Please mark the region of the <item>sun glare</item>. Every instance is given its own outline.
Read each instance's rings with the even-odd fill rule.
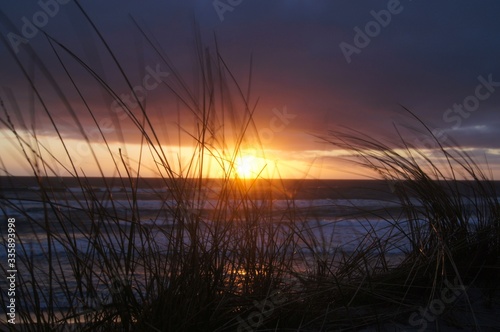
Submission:
[[[243,155],[245,156],[238,157],[235,161],[235,171],[237,176],[241,178],[255,178],[259,176],[259,175],[266,166],[265,162],[263,160],[252,155]]]

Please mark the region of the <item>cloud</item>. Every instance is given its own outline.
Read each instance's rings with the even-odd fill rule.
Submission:
[[[451,127],[443,121],[443,113],[455,103],[460,102],[474,90],[478,76],[491,74],[500,80],[499,58],[500,41],[495,34],[500,28],[496,15],[500,9],[499,2],[442,1],[437,3],[420,1],[401,1],[404,10],[348,64],[338,46],[342,41],[353,42],[355,26],[362,27],[373,18],[370,13],[387,7],[387,1],[358,1],[355,6],[349,2],[247,1],[226,13],[226,19],[221,23],[210,1],[176,2],[147,1],[139,3],[131,1],[112,1],[83,4],[126,70],[132,87],[143,79],[145,66],[155,66],[161,59],[143,39],[131,20],[131,14],[160,45],[195,92],[197,73],[193,23],[196,18],[207,44],[214,50],[214,32],[225,60],[245,88],[248,77],[250,54],[253,54],[252,99],[261,98],[255,115],[259,125],[267,125],[269,110],[285,105],[300,118],[273,140],[274,147],[286,149],[288,145],[307,150],[317,150],[317,143],[308,133],[323,133],[332,126],[343,125],[374,135],[384,135],[391,129],[394,114],[402,111],[398,104],[406,105],[434,126],[447,130]],[[68,4],[60,14],[47,24],[46,31],[73,50],[119,93],[130,93],[129,88],[98,37],[73,4]],[[500,92],[494,94],[480,109],[464,121],[460,130],[450,131],[464,146],[483,148],[498,148],[500,134],[492,124],[500,105]],[[45,39],[41,34],[28,44],[47,67],[86,129],[91,130],[95,125]],[[0,50],[2,74],[0,85],[11,87],[24,115],[36,112],[39,126],[50,129],[50,124],[38,102],[32,103],[33,95],[14,60],[3,45]],[[28,54],[21,54],[19,60],[30,70],[51,111],[68,135],[80,136],[71,114]],[[100,117],[113,117],[109,105],[113,100],[76,61],[59,49],[65,63]],[[148,97],[148,109],[152,117],[172,123],[177,116],[176,99],[163,88],[152,92]],[[34,4],[26,6],[20,3],[0,6],[11,22],[20,29],[22,16],[30,17],[37,8]],[[120,126],[128,140],[139,140],[130,121],[121,121]],[[3,20],[1,33],[5,36],[11,27]]]

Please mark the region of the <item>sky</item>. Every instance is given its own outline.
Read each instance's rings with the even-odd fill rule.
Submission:
[[[67,148],[80,171],[97,176],[98,169],[83,135],[88,137],[106,173],[112,176],[114,165],[105,157],[108,153],[95,123],[99,123],[115,157],[120,149],[136,162],[141,154],[141,134],[103,86],[104,81],[136,115],[140,113],[130,88],[134,87],[147,107],[148,114],[172,160],[183,160],[193,152],[193,141],[187,133],[196,132],[193,117],[172,90],[179,89],[178,73],[195,94],[200,94],[196,36],[198,32],[204,48],[214,54],[216,47],[244,93],[253,111],[253,120],[242,148],[251,158],[241,158],[242,163],[256,163],[257,169],[265,167],[273,176],[323,178],[360,178],[370,173],[345,160],[350,155],[320,138],[350,128],[370,137],[391,143],[397,140],[396,129],[417,124],[405,110],[410,109],[440,137],[445,137],[472,156],[480,166],[500,180],[500,23],[498,16],[500,5],[497,1],[420,1],[416,0],[362,1],[276,1],[252,0],[180,1],[123,1],[81,2],[81,7],[98,29],[114,54],[113,58],[74,0],[8,1],[0,3],[0,94],[12,122],[27,141],[39,138],[44,156],[55,155],[61,163],[50,163],[55,172],[65,176],[64,166],[69,159],[64,155]],[[4,123],[0,125],[2,173],[26,175],[33,172],[23,159],[23,152],[6,125],[6,114],[2,111]],[[242,117],[226,121],[237,136],[238,121],[244,124],[244,104],[230,78],[233,106]],[[425,146],[426,137],[415,132],[406,132],[405,140],[428,150],[431,156],[434,147]],[[144,161],[143,174],[155,176],[155,164]],[[120,64],[130,82],[125,82],[116,61]],[[84,66],[91,68],[101,81],[96,80]],[[61,146],[58,135],[69,145]],[[83,95],[83,99],[73,85],[74,81]],[[87,106],[94,110],[94,120]]]

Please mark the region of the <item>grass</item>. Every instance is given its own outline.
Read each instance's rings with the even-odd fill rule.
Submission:
[[[500,209],[494,184],[469,155],[457,148],[443,145],[416,116],[413,120],[434,143],[439,156],[429,159],[427,150],[410,145],[398,128],[396,143],[385,143],[355,131],[336,132],[320,139],[356,154],[353,161],[378,172],[393,190],[388,194],[398,207],[358,212],[358,221],[365,229],[365,235],[348,245],[338,246],[321,226],[321,220],[314,221],[314,209],[302,209],[288,193],[292,190],[285,180],[240,179],[233,164],[248,145],[259,146],[254,114],[256,105],[235,78],[216,46],[214,53],[203,47],[200,36],[196,40],[197,82],[190,86],[150,35],[143,33],[144,40],[172,75],[162,83],[192,120],[190,126],[179,119],[177,135],[187,137],[194,147],[189,156],[171,153],[166,147],[161,123],[155,122],[145,101],[132,94],[139,107],[133,109],[121,98],[118,90],[72,50],[47,35],[59,67],[65,71],[72,90],[99,132],[100,149],[106,151],[116,177],[105,176],[105,167],[73,107],[68,107],[69,117],[88,146],[92,162],[101,173],[97,185],[105,190],[96,190],[96,181],[77,166],[77,160],[40,84],[32,78],[25,64],[17,60],[36,99],[36,108],[51,125],[68,162],[63,161],[46,145],[34,123],[13,113],[15,102],[2,103],[2,129],[10,131],[10,141],[22,155],[39,187],[30,197],[20,196],[19,192],[4,189],[0,197],[4,220],[14,211],[22,225],[17,230],[17,325],[4,325],[5,329],[29,331],[224,331],[245,330],[251,315],[265,317],[254,322],[255,330],[353,330],[370,325],[383,329],[386,323],[409,325],[412,313],[438,299],[448,280],[458,277],[459,283],[491,293],[498,288],[487,281],[498,277],[500,241]],[[115,151],[111,135],[101,126],[99,110],[93,107],[84,85],[73,72],[75,65],[86,72],[109,98],[119,100],[129,126],[133,126],[140,139],[140,154],[131,159],[125,150]],[[88,15],[80,8],[122,81],[133,92],[133,83],[114,51]],[[144,194],[163,202],[156,218],[144,217],[139,204]],[[147,168],[146,156],[154,161],[156,175],[163,183],[163,191],[148,185],[142,174]],[[2,162],[3,181],[12,189],[18,180]],[[33,202],[43,207],[42,218],[29,212]],[[49,79],[64,103],[71,105],[54,79]],[[1,291],[1,307],[7,312],[8,296]],[[221,179],[209,179],[207,175],[216,168]],[[277,198],[287,204],[279,208],[271,203]],[[375,217],[383,221],[382,227],[369,221]],[[62,169],[67,178],[62,182],[58,176]],[[51,69],[39,62],[48,76]],[[170,226],[159,223],[163,219],[171,220]],[[6,244],[6,231],[2,227],[2,238]],[[265,303],[267,310],[261,310],[257,305]],[[7,267],[1,264],[2,273],[7,274]],[[470,181],[460,181],[464,174]]]

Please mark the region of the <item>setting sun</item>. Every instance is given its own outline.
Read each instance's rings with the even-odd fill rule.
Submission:
[[[266,166],[266,162],[262,159],[256,157],[252,155],[243,155],[245,156],[238,157],[235,161],[235,172],[238,177],[243,178],[257,178]]]

